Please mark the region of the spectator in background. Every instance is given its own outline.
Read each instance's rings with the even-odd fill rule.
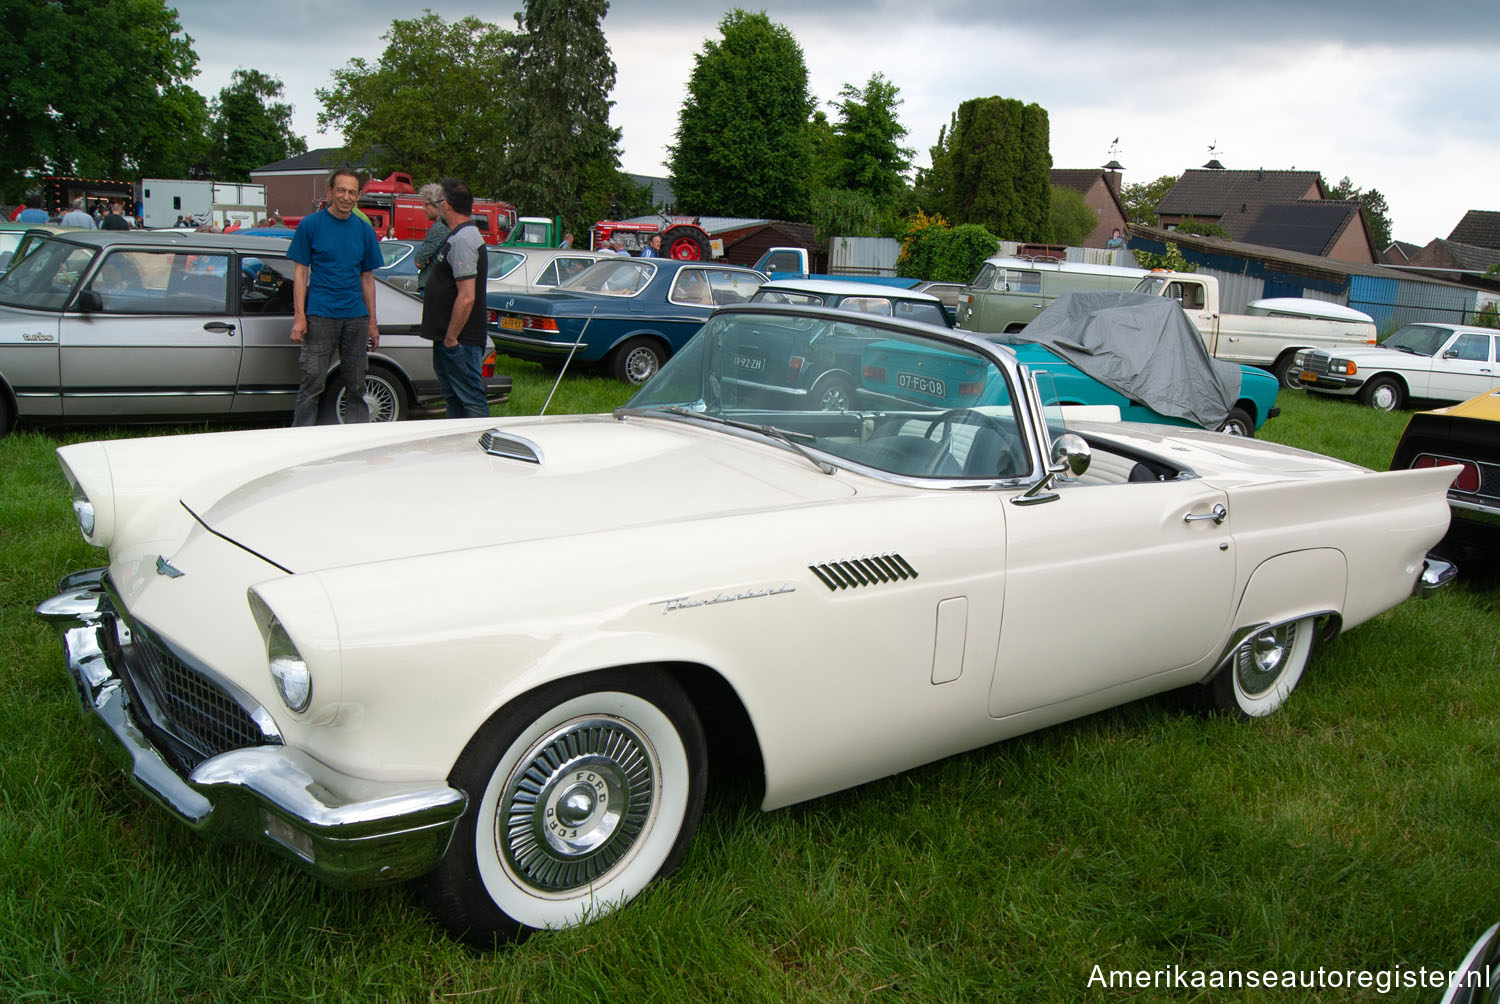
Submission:
[[[569,249],[573,247],[573,233],[564,233],[563,237],[558,248]]]
[[[45,223],[49,222],[49,216],[42,208],[42,198],[37,195],[28,195],[25,200],[26,208],[19,213],[16,221],[22,223]]]
[[[91,230],[96,228],[95,222],[91,215],[85,210],[86,200],[82,195],[73,200],[71,209],[61,217],[60,223],[64,226],[77,227]]]
[[[109,212],[99,224],[99,230],[127,230],[131,229],[129,221],[122,215],[122,205],[118,202],[110,202],[109,207]]]
[[[661,246],[661,235],[655,234],[650,237],[649,242],[646,248],[642,250],[640,257],[647,258],[658,258],[663,257]]]
[[[315,424],[327,373],[335,352],[340,360],[338,389],[344,392],[346,424],[369,422],[369,413],[364,394],[368,349],[379,345],[374,271],[384,265],[378,241],[368,222],[354,215],[361,182],[354,170],[340,168],[329,177],[326,207],[303,218],[291,240],[287,256],[294,264],[294,317],[290,339],[302,345],[299,357],[300,385],[294,409],[293,426]]]
[[[435,202],[450,233],[431,264],[422,311],[422,336],[433,342],[433,367],[446,403],[446,417],[489,417],[481,370],[489,338],[485,328],[486,314],[483,291],[487,275],[487,259],[484,238],[471,219],[473,196],[468,184],[458,179],[448,178],[441,183],[439,199]]]
[[[418,191],[424,213],[430,222],[425,238],[413,254],[413,262],[418,270],[417,291],[420,296],[424,293],[428,273],[434,259],[443,247],[451,231],[442,217],[440,206],[444,204],[442,186],[436,183],[428,183]]]
[[[1105,248],[1112,251],[1119,250],[1124,250],[1126,247],[1126,241],[1119,228],[1114,228],[1110,237],[1106,242]]]

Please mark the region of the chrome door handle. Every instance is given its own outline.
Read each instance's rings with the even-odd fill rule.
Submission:
[[[1227,508],[1221,504],[1215,504],[1208,513],[1198,514],[1188,513],[1184,518],[1185,523],[1204,520],[1210,520],[1217,524],[1222,524],[1228,516]]]

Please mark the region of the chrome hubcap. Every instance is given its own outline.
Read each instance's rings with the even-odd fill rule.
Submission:
[[[659,772],[651,745],[626,720],[610,717],[593,717],[570,722],[541,739],[523,756],[506,785],[504,797],[497,810],[496,848],[507,871],[520,883],[546,893],[562,892],[595,882],[629,854],[641,834],[653,806]]]
[[[1293,622],[1270,629],[1256,636],[1242,648],[1240,656],[1236,661],[1236,678],[1242,692],[1251,697],[1258,697],[1269,691],[1280,677],[1296,639],[1297,623]]]
[[[1395,396],[1392,390],[1389,386],[1383,385],[1377,388],[1373,396],[1373,404],[1379,409],[1388,411],[1393,410],[1395,402]]]

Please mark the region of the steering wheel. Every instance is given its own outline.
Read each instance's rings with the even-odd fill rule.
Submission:
[[[992,470],[980,472],[972,472],[966,469],[972,464],[972,456],[966,458],[964,477],[999,477],[1002,471],[1014,474],[1021,473],[1019,459],[1014,450],[1016,440],[995,417],[968,407],[947,410],[932,420],[924,433],[924,438],[931,439],[933,432],[942,426],[942,434],[939,441],[942,456],[950,456],[954,425],[958,423],[973,425],[979,428],[988,428],[1002,439],[1005,445]],[[971,455],[978,440],[977,432],[975,439],[970,445]]]

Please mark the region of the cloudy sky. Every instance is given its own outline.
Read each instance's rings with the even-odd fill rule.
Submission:
[[[1114,156],[1125,166],[1126,184],[1182,172],[1215,156],[1229,168],[1319,170],[1330,186],[1344,176],[1386,195],[1396,238],[1420,244],[1446,235],[1468,209],[1500,210],[1494,179],[1500,160],[1500,101],[1496,101],[1496,69],[1500,64],[1500,3],[1450,0],[1296,0],[1146,0],[1128,4],[1110,0],[936,0],[926,5],[881,0],[743,3],[791,29],[804,50],[813,96],[826,103],[847,83],[863,84],[877,70],[901,88],[901,117],[920,164],[960,101],[993,94],[1041,104],[1049,113],[1054,167],[1097,167]],[[212,98],[239,66],[279,76],[295,109],[294,128],[314,147],[339,145],[340,135],[319,133],[314,89],[331,84],[331,71],[355,57],[378,60],[391,19],[418,17],[422,7],[388,0],[334,5],[312,0],[261,0],[248,6],[211,0],[178,0],[179,17],[200,59],[195,87]],[[636,174],[661,175],[694,57],[732,3],[616,0],[604,24],[618,70],[613,123],[623,129],[623,168]],[[471,14],[513,29],[516,3],[470,4],[430,0],[431,9],[450,21]]]

